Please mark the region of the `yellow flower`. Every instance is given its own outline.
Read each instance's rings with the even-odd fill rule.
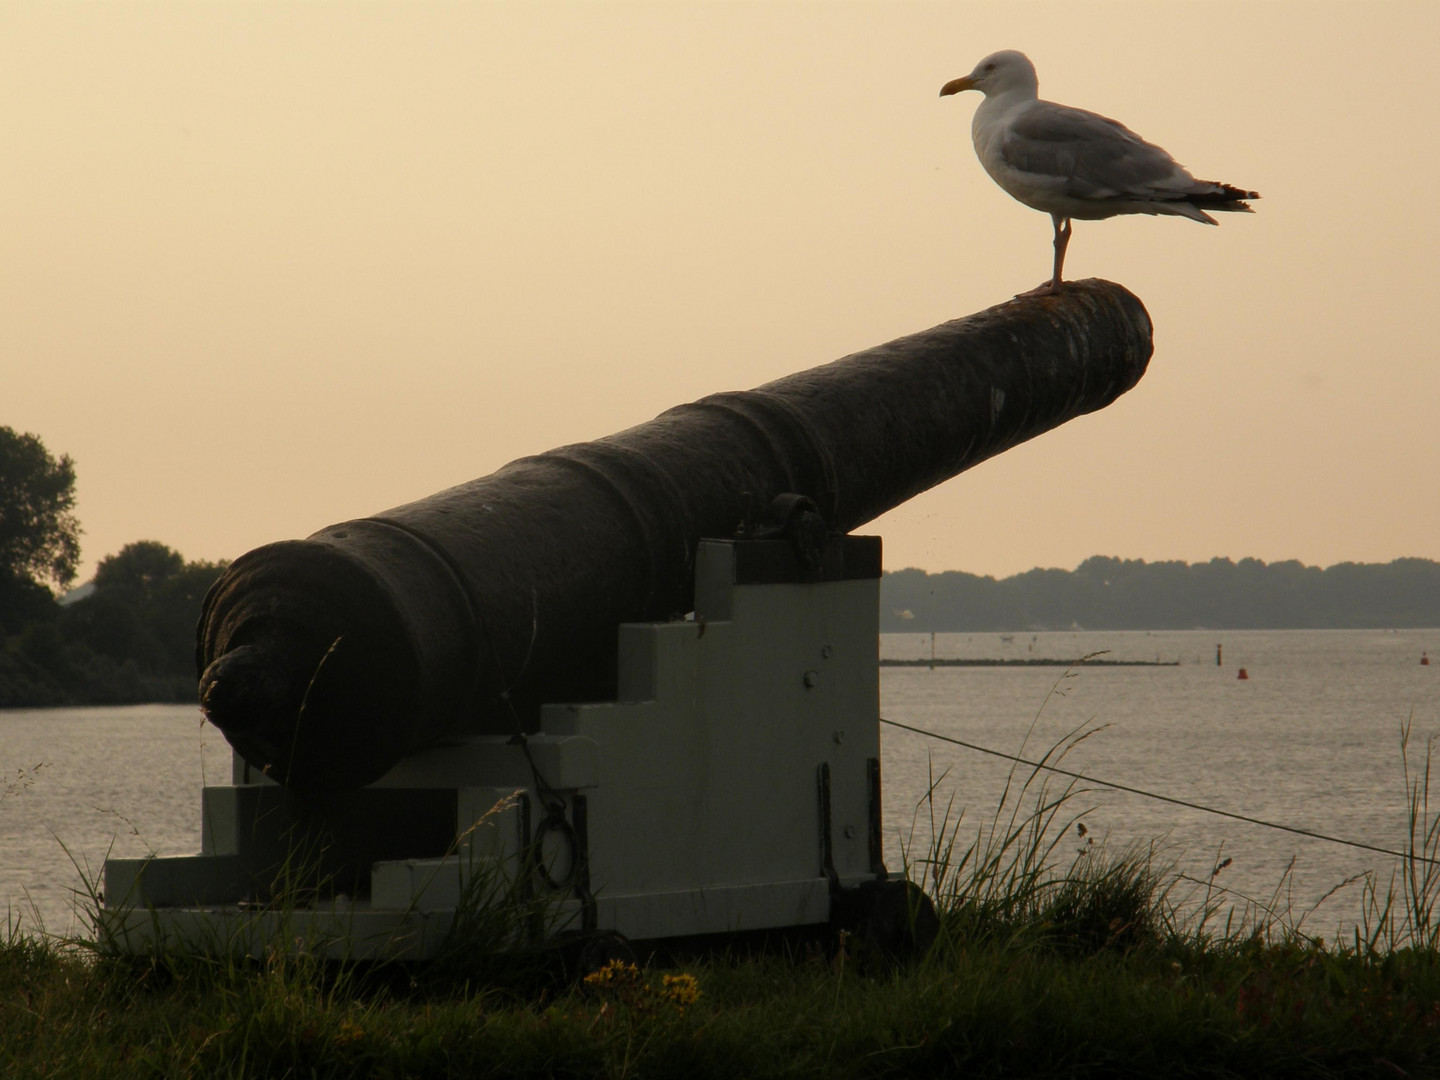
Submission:
[[[583,982],[592,987],[601,989],[619,984],[632,985],[640,981],[640,972],[634,964],[617,959],[612,959],[603,967],[585,976]]]
[[[662,985],[665,996],[673,1003],[682,1009],[693,1004],[698,1000],[700,993],[698,982],[693,975],[686,973],[676,975],[667,975],[662,978]]]

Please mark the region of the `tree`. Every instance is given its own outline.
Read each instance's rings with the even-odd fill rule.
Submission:
[[[51,582],[62,588],[74,580],[80,555],[80,526],[73,512],[75,501],[75,468],[67,454],[53,459],[37,435],[19,433],[0,425],[0,578],[20,579],[38,583]]]
[[[105,557],[98,564],[94,580],[97,591],[120,593],[135,601],[152,601],[162,587],[183,570],[186,563],[180,554],[159,541],[143,540],[127,544],[119,553]]]
[[[205,593],[224,570],[225,563],[186,562],[181,554],[158,541],[144,540],[126,544],[120,551],[99,561],[94,579],[95,591],[91,596],[72,605],[67,615],[77,637],[99,652],[119,660],[135,660],[143,670],[171,674],[193,672],[195,627]]]

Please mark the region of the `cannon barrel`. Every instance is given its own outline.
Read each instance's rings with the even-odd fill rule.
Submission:
[[[370,783],[402,757],[451,733],[534,730],[540,701],[602,700],[614,694],[617,624],[674,617],[692,609],[694,551],[701,537],[732,537],[750,510],[785,492],[809,497],[832,530],[849,531],[967,468],[1079,415],[1104,407],[1139,381],[1152,351],[1150,318],[1138,299],[1117,284],[1093,280],[1068,284],[1055,294],[1010,302],[746,391],[713,394],[613,436],[520,459],[487,476],[367,518],[329,526],[305,540],[272,543],[236,559],[207,596],[196,635],[203,711],[248,762],[296,788],[337,789]]]

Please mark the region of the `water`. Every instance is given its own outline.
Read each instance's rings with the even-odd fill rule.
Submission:
[[[1403,846],[1407,824],[1399,731],[1410,722],[1412,761],[1421,759],[1426,741],[1440,734],[1440,666],[1419,664],[1424,651],[1440,656],[1440,631],[1096,632],[999,635],[937,635],[937,657],[1072,658],[1107,649],[1104,659],[1179,661],[1174,667],[998,668],[882,668],[882,716],[998,750],[1018,754],[1029,730],[1024,756],[1035,759],[1078,727],[1104,727],[1069,753],[1065,768],[1179,799],[1391,849]],[[1235,860],[1213,882],[1269,901],[1293,858],[1293,880],[1280,901],[1296,916],[1308,911],[1325,892],[1350,876],[1372,868],[1388,876],[1394,860],[1378,854],[1275,831],[1112,790],[1091,790],[1073,804],[1094,809],[1085,819],[1091,835],[1107,836],[1113,847],[1165,837],[1182,870],[1204,880],[1222,857]],[[882,726],[886,821],[892,844],[907,830],[931,769],[946,776],[939,790],[942,804],[953,795],[972,826],[994,813],[1011,763]],[[1360,895],[1352,887],[1308,918],[1307,930],[1328,935],[1356,917]],[[930,656],[930,635],[885,635],[881,654],[896,658]],[[929,840],[928,824],[913,835],[916,847]],[[1223,664],[1216,666],[1216,644],[1223,645]]]
[[[87,880],[98,886],[105,856],[197,853],[200,842],[200,794],[203,776],[216,783],[229,780],[231,752],[217,731],[202,722],[196,706],[150,705],[132,707],[0,711],[0,840],[0,915],[22,916],[24,925],[34,929],[38,918],[49,932],[68,933],[84,928],[75,920],[74,899]]]
[[[1076,771],[1191,801],[1385,847],[1401,846],[1407,821],[1398,732],[1412,722],[1412,756],[1440,732],[1440,630],[1405,631],[1127,632],[937,635],[937,657],[1070,659],[1108,649],[1105,659],[1181,661],[1168,667],[994,668],[882,668],[882,716],[998,750],[1035,757],[1080,725],[1105,726],[1078,746],[1064,763]],[[198,852],[200,787],[229,779],[229,749],[189,706],[0,711],[0,908],[56,933],[77,930],[72,904],[83,874],[96,881],[105,856]],[[1080,796],[1091,835],[1107,835],[1112,846],[1166,837],[1183,869],[1204,878],[1220,856],[1234,859],[1216,882],[1267,899],[1295,858],[1290,904],[1299,915],[1340,880],[1370,868],[1389,874],[1387,857],[1266,829],[1123,793],[1095,790]],[[944,776],[937,797],[965,810],[965,831],[989,818],[998,802],[1010,763],[890,727],[882,727],[887,859],[898,866],[900,845],[921,849],[929,839],[925,823],[911,827],[931,773]],[[1352,890],[1328,901],[1306,925],[1324,934],[1353,917],[1358,895]],[[928,658],[930,635],[884,635],[882,656]],[[1435,665],[1420,666],[1422,650],[1437,657]],[[1223,644],[1223,665],[1215,665],[1216,643]]]

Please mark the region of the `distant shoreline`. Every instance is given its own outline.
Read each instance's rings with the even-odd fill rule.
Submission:
[[[916,569],[886,571],[881,580],[881,629],[885,632],[1000,633],[1033,627],[1110,629],[1352,629],[1427,628],[1440,617],[1440,561],[1406,557],[1382,564],[1340,563],[1324,569],[1289,560],[1268,564],[1255,558],[1218,558],[1195,564],[1093,556],[1072,570],[1038,568],[1000,579],[957,571],[930,573]]]
[[[1180,666],[1180,661],[1121,660],[1096,658],[1084,659],[1052,659],[1030,658],[1009,659],[997,658],[937,658],[933,660],[928,659],[881,659],[878,664],[882,667],[1005,667],[1011,666],[1030,667],[1111,666],[1146,666],[1151,667]]]

